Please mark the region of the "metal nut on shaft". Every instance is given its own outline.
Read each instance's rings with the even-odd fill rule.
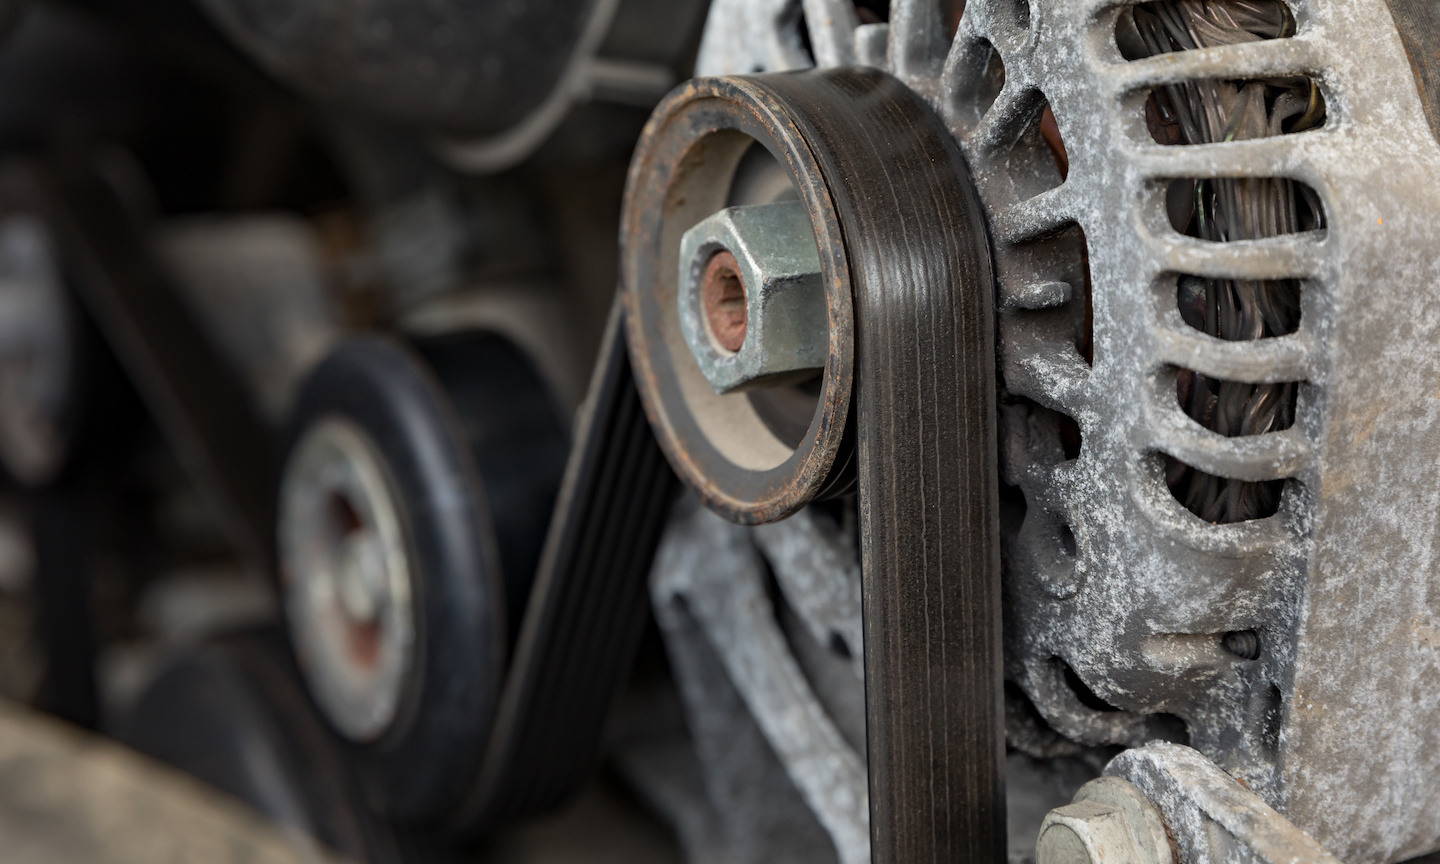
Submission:
[[[707,381],[719,393],[803,379],[824,367],[829,348],[829,319],[817,250],[807,211],[798,201],[725,208],[695,225],[682,237],[679,264],[678,312],[683,336]]]

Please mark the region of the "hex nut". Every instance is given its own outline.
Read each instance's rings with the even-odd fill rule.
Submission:
[[[701,221],[683,235],[679,259],[678,306],[681,331],[704,376],[718,394],[752,387],[777,385],[807,377],[825,366],[829,348],[829,326],[824,287],[813,232],[804,205],[794,201],[726,208]],[[738,302],[733,282],[737,275],[743,295],[743,316],[735,306]]]
[[[1036,856],[1037,864],[1174,864],[1174,856],[1160,812],[1134,785],[1120,778],[1103,777],[1088,783],[1077,792],[1074,803],[1049,812],[1042,824],[1037,841]]]

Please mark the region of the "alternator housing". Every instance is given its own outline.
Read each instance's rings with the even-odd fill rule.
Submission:
[[[1183,736],[1346,861],[1395,861],[1440,847],[1440,731],[1433,722],[1440,669],[1434,591],[1440,505],[1440,260],[1433,253],[1433,202],[1440,199],[1440,153],[1395,22],[1383,0],[1298,0],[1286,4],[1296,27],[1288,37],[1126,60],[1115,36],[1124,5],[1110,0],[968,2],[953,41],[937,0],[893,0],[887,23],[859,24],[846,3],[806,0],[811,47],[818,65],[880,65],[926,96],[947,121],[967,157],[987,212],[996,266],[1002,382],[1001,476],[1017,493],[1005,529],[1007,674],[1055,731],[1083,743],[1135,745],[1157,736]],[[1184,81],[1289,78],[1312,79],[1328,108],[1324,126],[1303,133],[1212,144],[1162,146],[1147,129],[1146,102],[1152,90]],[[1286,178],[1315,191],[1324,228],[1252,240],[1209,243],[1172,228],[1165,193],[1172,183],[1217,178]],[[1175,301],[1180,278],[1299,281],[1301,318],[1296,332],[1244,342],[1220,340],[1186,324]],[[1295,422],[1284,430],[1226,438],[1190,419],[1176,397],[1182,369],[1222,381],[1296,384]],[[1166,460],[1230,481],[1284,483],[1274,514],[1229,524],[1206,523],[1177,500],[1165,482]],[[711,75],[804,65],[781,36],[725,40],[726,28],[710,27],[698,66]],[[746,27],[780,31],[783,23],[767,0],[719,0],[732,14],[754,6]],[[1062,176],[1037,128],[1048,105],[1069,162]]]

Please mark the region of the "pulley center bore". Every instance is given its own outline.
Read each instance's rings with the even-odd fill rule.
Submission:
[[[404,531],[394,493],[373,445],[353,423],[329,417],[314,427],[301,441],[282,481],[280,553],[287,584],[287,610],[304,672],[319,705],[331,722],[354,741],[375,740],[391,726],[400,707],[416,637]]]
[[[711,337],[723,350],[733,353],[738,352],[744,343],[747,331],[746,292],[739,265],[732,253],[722,249],[712,254],[702,276],[700,288],[706,319]]]

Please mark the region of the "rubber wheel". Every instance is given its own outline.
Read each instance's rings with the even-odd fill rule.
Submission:
[[[556,395],[522,351],[506,338],[492,333],[466,331],[427,337],[412,343],[441,382],[458,417],[488,497],[504,576],[510,642],[516,637],[538,565],[569,452],[568,426]]]
[[[369,440],[389,479],[403,532],[415,636],[394,719],[378,738],[349,745],[383,812],[411,825],[442,819],[459,802],[478,769],[504,678],[508,647],[528,594],[565,461],[565,426],[542,380],[513,344],[493,334],[469,332],[433,337],[411,346],[378,336],[354,337],[340,344],[309,376],[298,401],[290,438],[292,452],[313,425],[339,417]]]

